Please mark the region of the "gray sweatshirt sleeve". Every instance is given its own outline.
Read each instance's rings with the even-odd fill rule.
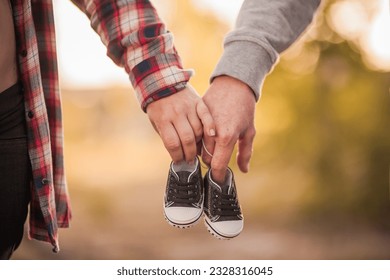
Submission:
[[[261,88],[265,76],[269,73],[276,62],[280,53],[289,47],[299,36],[311,22],[314,14],[320,4],[320,0],[245,0],[239,12],[234,30],[227,34],[224,41],[224,52],[211,76],[211,80],[218,76],[227,75],[238,79],[247,84],[254,92],[258,101]]]

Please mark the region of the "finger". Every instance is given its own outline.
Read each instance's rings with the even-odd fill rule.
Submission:
[[[248,129],[245,133],[241,139],[240,137],[238,144],[237,163],[239,167],[239,168],[242,172],[247,173],[249,170],[249,165],[250,161],[253,151],[253,144],[254,138],[256,133],[254,128],[252,129]]]
[[[235,141],[231,141],[227,143],[220,143],[222,142],[217,140],[216,143],[211,163],[212,177],[216,182],[221,184],[224,183],[227,169],[235,144]]]
[[[203,126],[195,111],[193,114],[189,114],[187,118],[192,128],[195,138],[196,143],[198,143],[201,141],[203,134]]]
[[[205,135],[204,136],[201,142],[202,146],[202,150],[201,157],[202,155],[202,160],[206,165],[210,167],[212,158],[213,156],[215,145],[215,137],[209,137]]]
[[[184,160],[184,156],[179,136],[177,132],[171,123],[166,124],[162,126],[162,127],[159,131],[159,133],[163,142],[165,147],[170,155],[174,163],[175,162],[179,162]]]
[[[176,130],[180,140],[182,150],[184,154],[184,159],[188,162],[192,162],[196,156],[197,152],[195,137],[194,132],[189,122],[186,117],[185,119],[182,118],[175,123],[174,122],[175,128]]]
[[[208,136],[212,137],[216,135],[216,129],[215,125],[214,120],[208,108],[205,103],[201,99],[197,104],[196,108],[198,116],[203,124],[203,128],[204,134],[208,135]]]

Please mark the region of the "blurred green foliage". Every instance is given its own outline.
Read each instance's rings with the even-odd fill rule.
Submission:
[[[347,222],[363,222],[390,229],[389,161],[390,151],[390,108],[389,97],[390,75],[387,73],[370,70],[363,61],[361,50],[354,43],[341,37],[330,27],[327,15],[331,5],[338,1],[327,1],[323,6],[324,13],[319,16],[311,33],[281,60],[279,64],[266,80],[263,90],[263,95],[258,108],[257,123],[258,133],[252,169],[267,170],[270,166],[277,171],[271,173],[282,177],[293,166],[296,176],[287,177],[284,186],[278,188],[281,193],[284,189],[294,195],[294,189],[299,192],[300,214],[308,219],[317,220],[325,220],[342,223]],[[373,3],[361,3],[368,6]]]

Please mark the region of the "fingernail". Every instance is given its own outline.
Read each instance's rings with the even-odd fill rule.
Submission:
[[[215,136],[216,134],[216,133],[214,129],[210,129],[209,133],[211,137],[212,136]]]

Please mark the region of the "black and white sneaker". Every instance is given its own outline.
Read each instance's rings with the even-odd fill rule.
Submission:
[[[203,211],[203,183],[199,160],[196,156],[194,164],[189,164],[185,162],[177,164],[172,162],[170,166],[165,196],[164,197],[164,215],[169,224],[181,228],[185,228],[190,226],[197,222],[202,215]]]
[[[204,179],[205,197],[204,203],[205,223],[210,233],[220,239],[229,239],[238,236],[243,229],[243,225],[244,221],[240,206],[238,201],[236,188],[233,173],[229,167],[225,183],[222,186],[213,181],[211,177],[211,170],[208,171]]]

